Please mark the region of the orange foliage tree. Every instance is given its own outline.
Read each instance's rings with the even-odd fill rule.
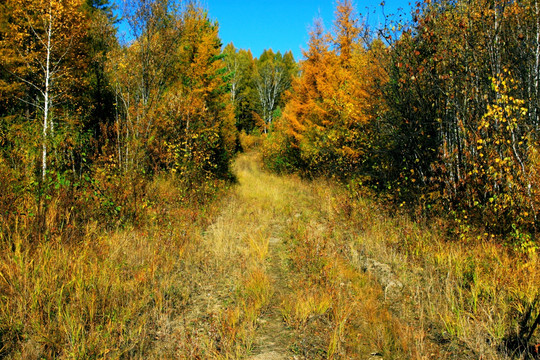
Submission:
[[[350,177],[360,172],[367,159],[367,149],[369,145],[369,130],[368,125],[377,117],[378,107],[374,102],[378,101],[376,82],[384,81],[385,75],[378,58],[373,56],[374,52],[379,51],[383,48],[382,43],[376,40],[367,47],[360,35],[364,32],[351,1],[339,1],[337,7],[333,33],[325,33],[320,19],[316,21],[310,35],[308,49],[304,53],[305,59],[301,64],[301,76],[294,80],[283,115],[282,124],[290,143],[287,157],[298,167],[310,174],[323,174]]]

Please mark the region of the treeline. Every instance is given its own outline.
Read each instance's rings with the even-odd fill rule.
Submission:
[[[222,49],[217,25],[195,1],[180,3],[168,0],[126,2],[120,12],[128,29],[130,42],[119,42],[116,19],[108,0],[32,1],[6,0],[0,4],[0,214],[2,238],[10,238],[22,227],[38,238],[55,236],[70,237],[86,220],[106,217],[116,223],[134,220],[147,204],[144,199],[148,182],[163,173],[174,176],[180,188],[204,195],[231,177],[228,164],[239,148],[239,131],[269,133],[263,152],[267,166],[277,171],[298,171],[307,176],[336,176],[354,187],[367,186],[392,197],[397,204],[405,204],[428,211],[449,211],[461,231],[468,231],[470,223],[491,235],[501,236],[526,251],[535,249],[539,210],[538,137],[540,58],[540,16],[536,2],[491,1],[418,3],[407,26],[397,25],[398,33],[383,29],[374,34],[362,22],[350,0],[338,1],[334,24],[328,32],[319,19],[313,26],[303,61],[298,65],[292,55],[266,50],[259,58],[230,44]]]
[[[537,247],[536,238],[540,203],[538,165],[538,136],[540,53],[540,14],[536,2],[486,1],[442,1],[417,3],[409,25],[395,24],[400,33],[391,32],[392,26],[371,34],[356,13],[351,1],[338,1],[334,26],[326,32],[320,20],[315,22],[300,68],[301,76],[294,81],[277,131],[269,137],[265,150],[266,164],[278,171],[299,171],[309,176],[333,176],[358,184],[368,185],[391,196],[399,204],[408,204],[425,210],[451,214],[461,231],[467,231],[472,224],[487,234],[511,240],[512,244],[524,251],[534,251]]]

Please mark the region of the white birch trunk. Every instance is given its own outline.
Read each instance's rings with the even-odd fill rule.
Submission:
[[[43,95],[44,97],[44,108],[43,131],[42,158],[42,177],[44,180],[46,176],[47,166],[47,142],[49,123],[51,122],[52,127],[52,122],[49,118],[50,100],[50,96],[49,92],[50,88],[50,83],[51,71],[50,66],[51,48],[52,26],[52,15],[51,13],[52,9],[49,9],[49,18],[47,30],[46,56],[45,77],[45,87]]]
[[[534,92],[535,96],[536,104],[534,104],[534,114],[535,118],[533,120],[537,131],[539,130],[540,124],[538,110],[540,98],[539,100],[539,91],[540,69],[540,8],[537,0],[535,0],[535,6],[536,28],[536,41],[535,58],[534,81]]]

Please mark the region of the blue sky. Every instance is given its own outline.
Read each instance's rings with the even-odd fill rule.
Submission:
[[[220,29],[220,37],[224,46],[233,41],[235,48],[250,49],[255,57],[259,56],[264,50],[270,48],[275,51],[285,52],[291,50],[296,60],[302,59],[301,49],[307,47],[308,31],[316,17],[321,16],[327,29],[331,27],[333,23],[335,0],[200,0],[203,7],[207,9],[211,19],[218,21]],[[376,27],[385,21],[380,5],[382,0],[365,0],[361,2],[357,0],[352,0],[358,12],[368,17],[368,24],[372,27]],[[408,2],[397,0],[386,0],[384,10],[385,15],[396,14],[400,8],[408,15],[410,6]],[[121,38],[126,26],[121,22],[119,25]],[[114,3],[120,4],[122,0],[113,0]]]
[[[210,18],[218,21],[220,26],[220,36],[224,45],[233,42],[236,48],[250,49],[255,57],[259,56],[265,48],[271,48],[275,51],[285,52],[291,49],[297,61],[301,59],[301,48],[305,48],[308,40],[308,29],[319,14],[323,18],[326,29],[332,26],[335,0],[202,0],[202,4],[208,9]],[[357,11],[365,15],[369,15],[368,21],[371,26],[376,26],[384,21],[380,5],[380,1],[366,0],[362,2],[354,1]],[[408,2],[396,0],[386,1],[384,13],[389,14],[396,13],[398,8],[404,8],[407,13],[409,8]]]

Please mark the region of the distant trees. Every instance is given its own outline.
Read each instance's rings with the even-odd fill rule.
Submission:
[[[260,57],[254,59],[250,51],[235,49],[233,43],[224,48],[225,61],[228,65],[230,80],[230,94],[236,109],[237,123],[238,128],[249,132],[256,128],[266,133],[271,126],[277,110],[284,105],[284,93],[291,87],[292,79],[297,76],[298,68],[291,51],[282,55],[279,51],[275,53],[270,49],[264,50]]]
[[[226,46],[223,51],[224,61],[227,66],[229,81],[231,101],[234,107],[237,128],[242,131],[250,132],[263,124],[257,124],[255,115],[257,110],[257,99],[256,90],[253,85],[255,80],[256,71],[255,70],[255,60],[250,50],[236,49],[232,43]]]
[[[274,54],[272,50],[265,50],[256,63],[257,76],[255,82],[260,108],[260,114],[265,123],[264,132],[268,132],[268,127],[270,127],[274,118],[274,112],[282,102],[282,96],[287,89],[291,86],[291,82],[296,74],[296,64],[292,52],[287,52],[283,57],[279,52]]]

